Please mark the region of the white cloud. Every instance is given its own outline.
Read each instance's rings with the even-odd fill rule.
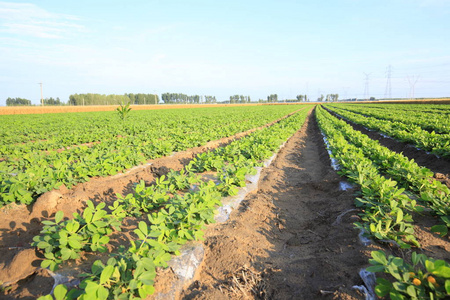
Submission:
[[[4,33],[18,36],[42,38],[47,39],[58,39],[67,37],[74,32],[79,32],[84,30],[84,27],[76,23],[80,18],[71,15],[51,13],[31,3],[22,3],[0,2],[0,33]]]

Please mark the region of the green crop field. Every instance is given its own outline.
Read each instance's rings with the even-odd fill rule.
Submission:
[[[260,167],[309,122],[316,124],[316,131],[304,131],[325,144],[340,176],[352,184],[355,191],[354,203],[359,219],[352,226],[378,247],[369,254],[367,271],[377,274],[376,295],[393,299],[443,299],[450,294],[450,267],[447,261],[422,254],[423,245],[416,229],[418,216],[432,220],[428,233],[439,239],[447,239],[450,225],[450,190],[444,179],[438,180],[434,172],[403,154],[382,146],[378,140],[363,133],[361,128],[391,141],[413,147],[429,160],[447,161],[450,156],[450,106],[429,104],[329,103],[321,105],[311,104],[189,108],[165,110],[134,110],[124,106],[115,111],[17,115],[0,115],[0,203],[2,215],[14,233],[15,220],[10,212],[15,210],[30,218],[24,226],[31,232],[21,231],[24,241],[40,254],[40,268],[56,273],[73,268],[91,256],[89,268],[78,274],[77,284],[57,284],[51,294],[40,293],[41,299],[144,299],[155,292],[155,281],[159,271],[166,268],[173,257],[181,254],[186,243],[203,239],[205,226],[213,222],[224,197],[237,195],[248,183],[247,176],[257,173],[255,167]],[[71,202],[64,202],[65,209],[52,212],[43,217],[34,213],[34,205],[59,188],[70,190],[99,178],[109,178],[152,163],[215,141],[215,146],[171,160],[183,167],[174,169],[159,167],[152,171],[152,181],[139,180],[121,185],[121,190],[104,198],[89,195],[75,212],[70,211]],[[2,282],[3,291],[8,293],[9,287]],[[336,198],[330,197],[330,207]]]

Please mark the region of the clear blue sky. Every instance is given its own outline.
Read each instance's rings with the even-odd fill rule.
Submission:
[[[7,97],[27,98],[38,105],[40,97],[39,82],[43,82],[44,98],[53,97],[66,101],[71,93],[98,93],[105,94],[178,92],[187,94],[214,95],[221,101],[235,94],[249,95],[252,100],[264,99],[270,94],[277,93],[281,99],[307,93],[314,101],[321,94],[339,93],[340,97],[363,97],[368,86],[369,95],[379,98],[385,96],[387,81],[387,67],[391,65],[391,97],[410,97],[413,84],[415,97],[431,97],[450,96],[450,0],[373,0],[241,1],[167,1],[41,0],[0,2],[0,105],[4,105]],[[366,86],[365,73],[370,74]]]

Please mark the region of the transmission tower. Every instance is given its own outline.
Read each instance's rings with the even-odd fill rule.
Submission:
[[[364,71],[365,78],[365,82],[364,97],[365,99],[369,99],[369,75],[370,77],[371,73],[365,73]]]
[[[409,83],[410,89],[410,97],[412,101],[414,99],[415,87],[416,84],[419,79],[420,75],[416,77],[413,75],[412,77],[408,76],[407,77]]]
[[[390,64],[387,68],[386,72],[386,76],[387,80],[386,85],[384,97],[387,98],[391,98],[392,96],[391,79],[392,67]]]

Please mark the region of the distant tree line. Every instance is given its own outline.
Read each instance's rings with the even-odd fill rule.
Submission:
[[[51,97],[49,98],[47,98],[43,99],[43,102],[44,106],[47,105],[53,106],[57,106],[66,105],[66,103],[60,101],[59,97],[58,97],[55,99]]]
[[[214,96],[205,95],[204,98],[205,103],[216,103],[217,101],[216,97]]]
[[[306,94],[304,95],[297,95],[296,98],[298,102],[309,102],[309,99]]]
[[[337,94],[327,94],[326,98],[324,99],[328,102],[333,102],[338,101],[338,99],[339,95]]]
[[[209,96],[205,95],[203,99],[200,95],[192,95],[190,96],[186,94],[180,93],[163,93],[161,96],[162,101],[166,104],[183,103],[195,104],[202,103],[216,103],[217,101],[215,96]]]
[[[326,98],[322,93],[320,97],[318,97],[317,101],[322,102],[324,101],[324,98],[326,102],[333,102],[338,101],[339,95],[337,94],[328,94],[327,93]]]
[[[124,94],[126,95],[130,98],[131,104],[145,104],[143,105],[152,104],[158,104],[159,102],[159,96],[155,94],[145,94],[141,93],[135,94],[130,93],[128,94]]]
[[[88,93],[86,94],[74,94],[69,96],[68,104],[76,106],[89,105],[117,105],[130,103],[131,104],[156,104],[160,101],[158,95],[152,94],[133,94],[115,95],[113,94],[109,95]]]
[[[267,97],[267,102],[278,102],[278,95],[276,94],[272,94],[268,96]]]
[[[276,94],[272,94],[268,96],[267,95],[267,99],[259,99],[258,102],[261,103],[271,103],[278,102],[278,95]],[[290,101],[295,102],[295,100],[284,100],[286,101]]]
[[[251,100],[250,96],[238,95],[232,95],[234,96],[230,96],[229,101],[231,103],[247,103],[251,102]]]
[[[22,98],[12,98],[8,97],[6,100],[6,105],[9,106],[31,106],[31,100],[26,99]]]

